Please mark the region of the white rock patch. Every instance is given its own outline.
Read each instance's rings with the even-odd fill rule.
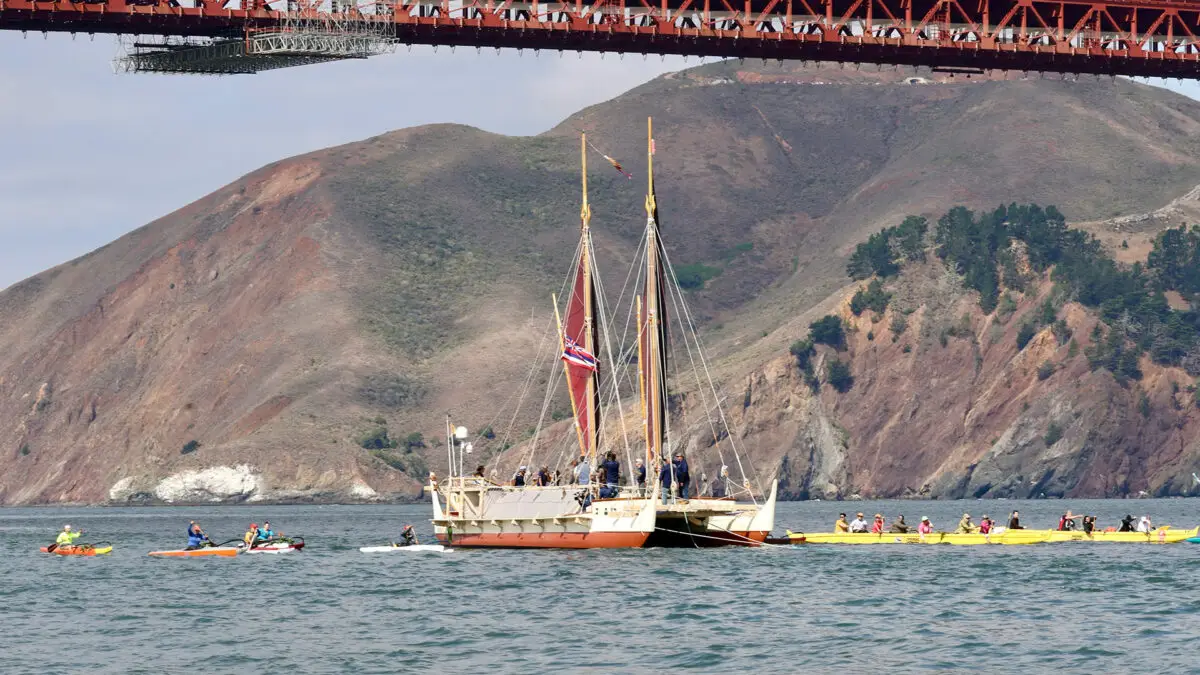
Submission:
[[[377,497],[378,493],[368,485],[358,480],[351,488],[350,493],[353,497],[365,499],[372,499]]]
[[[122,501],[127,500],[134,491],[133,488],[134,477],[126,477],[119,480],[111,486],[108,495],[109,501]]]
[[[239,465],[235,467],[221,466],[212,467],[197,471],[184,471],[165,478],[154,489],[155,496],[166,502],[187,501],[221,501],[234,497],[252,498],[262,490],[262,477],[248,465]]]

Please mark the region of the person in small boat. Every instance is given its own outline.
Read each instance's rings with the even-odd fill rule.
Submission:
[[[728,466],[722,465],[718,473],[711,486],[711,497],[719,499],[725,497],[727,492],[728,472]]]
[[[874,517],[870,530],[871,533],[878,534],[882,534],[885,526],[885,520],[882,514],[876,513]]]
[[[979,534],[990,534],[994,526],[994,523],[987,514],[984,514],[981,519],[978,530]]]
[[[257,537],[258,541],[263,542],[276,538],[277,534],[271,527],[269,521],[264,521],[263,525],[259,528]]]
[[[659,477],[661,489],[662,503],[665,505],[669,503],[674,483],[674,467],[672,463],[664,461],[659,472]]]
[[[688,464],[682,452],[676,452],[674,459],[674,467],[676,482],[678,486],[679,498],[685,500],[689,499],[690,477]]]
[[[615,498],[618,494],[618,489],[620,473],[620,464],[617,460],[615,452],[610,451],[605,455],[605,460],[601,465],[603,472],[603,486],[600,491],[600,498]]]
[[[1118,532],[1131,532],[1135,531],[1135,529],[1132,516],[1127,514],[1122,520],[1118,529]]]
[[[258,540],[260,531],[256,523],[251,523],[246,533],[244,534],[243,539],[246,548],[253,548],[255,544]]]
[[[1147,515],[1145,515],[1139,520],[1136,531],[1143,533],[1149,533],[1153,531],[1153,527],[1151,523],[1151,518]]]
[[[419,544],[419,541],[415,533],[415,530],[411,524],[406,524],[402,531],[400,546],[409,546]]]
[[[889,529],[893,533],[908,533],[911,528],[906,523],[903,515],[899,515],[896,520],[893,521]]]
[[[1090,535],[1095,529],[1095,516],[1083,516],[1082,523],[1082,529],[1085,533]]]
[[[851,521],[849,525],[849,531],[852,533],[865,533],[869,532],[869,526],[864,519],[864,514],[861,512],[857,512],[855,520]]]
[[[83,534],[83,530],[72,531],[72,526],[69,524],[65,524],[61,532],[58,534],[55,542],[55,546],[70,546]]]
[[[542,487],[546,487],[551,485],[553,480],[548,466],[543,465],[539,470],[535,478],[535,485]]]
[[[1069,509],[1060,519],[1058,527],[1058,531],[1074,531],[1076,528],[1075,520],[1081,518],[1081,515],[1073,514]]]
[[[960,521],[955,533],[966,534],[974,533],[977,529],[971,520],[970,513],[964,513]]]
[[[849,532],[849,524],[846,519],[847,517],[845,513],[840,513],[837,521],[836,521],[834,529],[835,533],[844,533]]]
[[[515,487],[524,487],[526,484],[526,476],[527,468],[521,465],[512,480],[512,485]]]
[[[1020,524],[1019,515],[1019,511],[1014,510],[1011,514],[1008,522],[1007,529],[1012,530],[1017,530],[1024,529]]]
[[[642,458],[637,458],[635,461],[635,479],[639,493],[645,493],[647,478],[646,470]]]
[[[206,546],[214,545],[209,538],[195,521],[190,521],[188,529],[188,542],[186,550],[194,550]]]
[[[930,520],[927,516],[923,516],[920,523],[918,527],[918,532],[923,535],[929,534],[933,533],[933,528],[932,524]]]

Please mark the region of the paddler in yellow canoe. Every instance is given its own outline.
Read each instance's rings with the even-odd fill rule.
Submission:
[[[964,513],[962,519],[961,519],[955,532],[957,533],[968,534],[974,533],[978,529],[971,521],[970,513]]]

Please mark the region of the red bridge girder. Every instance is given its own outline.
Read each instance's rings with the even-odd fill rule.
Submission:
[[[750,58],[1161,77],[1200,78],[1200,0],[1134,1],[1041,0],[609,0],[543,3],[488,0],[436,0],[428,2],[382,0],[361,6],[317,4],[309,0],[243,0],[242,4],[210,0],[111,0],[104,3],[22,0],[0,0],[0,29],[51,32],[226,36],[271,29],[290,17],[326,17],[384,25],[400,43],[434,45]]]

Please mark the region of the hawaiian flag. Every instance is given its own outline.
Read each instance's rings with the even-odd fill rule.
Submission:
[[[591,371],[596,371],[598,366],[596,358],[589,352],[569,337],[564,337],[564,350],[561,358],[565,360],[569,363],[577,365]]]

